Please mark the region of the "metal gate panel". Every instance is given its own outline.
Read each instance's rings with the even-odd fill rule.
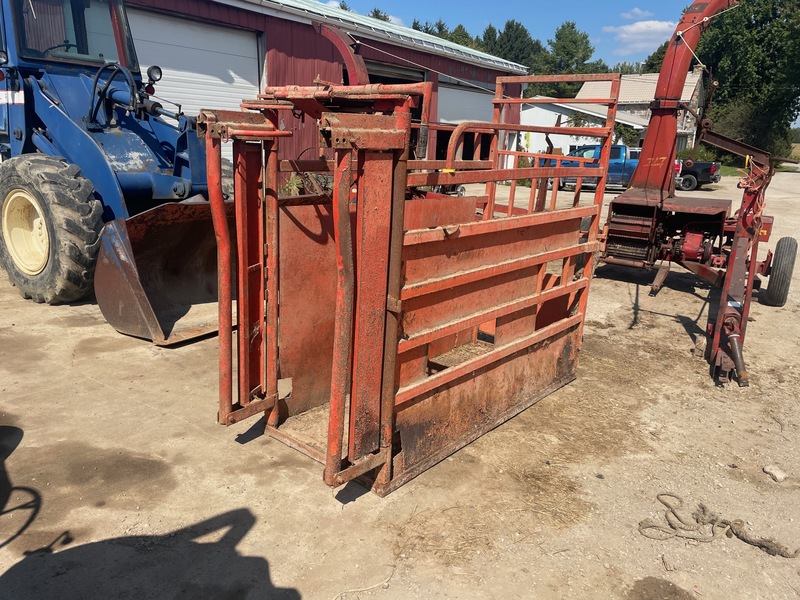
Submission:
[[[619,86],[619,75],[504,78],[498,81],[493,122],[428,127],[432,84],[268,88],[263,98],[243,104],[249,113],[200,116],[200,130],[209,138],[212,202],[219,223],[224,210],[219,181],[219,137],[261,142],[264,149],[263,216],[257,218],[255,164],[237,170],[237,226],[240,257],[233,282],[220,278],[220,292],[238,284],[248,331],[239,330],[239,362],[250,375],[240,375],[236,402],[232,403],[230,325],[220,327],[220,422],[228,423],[259,408],[267,412],[269,434],[325,464],[324,480],[331,486],[359,478],[382,496],[575,378],[597,234]],[[582,79],[611,79],[612,98],[592,101],[609,106],[606,128],[528,127],[504,120],[516,104],[538,100],[508,97],[506,84],[578,81]],[[596,166],[562,167],[560,155],[520,153],[505,147],[509,132],[555,132],[600,137],[603,151]],[[304,114],[320,122],[320,143],[325,159],[276,163],[277,138],[290,134],[277,128],[280,110]],[[450,132],[447,160],[425,160],[426,132]],[[462,151],[465,135],[491,136],[490,160],[473,160]],[[301,176],[305,190],[299,196],[278,198],[274,193],[282,172]],[[577,176],[577,191],[567,195],[545,189],[548,178]],[[431,191],[476,182],[484,184],[483,192],[456,198]],[[253,271],[262,272],[259,305],[265,308],[255,323]],[[583,177],[599,178],[598,190],[587,198],[579,189]],[[232,259],[221,245],[220,274],[233,273]],[[265,260],[251,261],[253,239],[263,240]],[[277,397],[277,379],[291,379],[291,393]],[[423,118],[412,132],[411,109],[421,104]],[[409,160],[411,133],[419,139],[415,160]],[[256,348],[249,341],[254,332],[265,332]],[[230,323],[230,315],[221,313],[221,324]],[[260,385],[252,385],[258,370]]]

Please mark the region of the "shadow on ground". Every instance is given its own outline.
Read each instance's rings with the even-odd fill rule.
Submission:
[[[65,599],[97,600],[118,599],[157,599],[192,600],[200,599],[231,600],[257,599],[298,600],[301,594],[295,589],[277,588],[272,584],[267,560],[260,557],[244,557],[237,552],[236,546],[247,534],[255,523],[255,518],[249,510],[239,508],[186,528],[162,536],[137,536],[114,538],[91,543],[53,553],[54,544],[30,553],[0,577],[0,590],[14,600]],[[70,535],[67,531],[61,537]]]
[[[41,508],[41,496],[38,491],[32,488],[13,485],[6,469],[6,462],[10,456],[19,445],[23,437],[23,430],[13,426],[0,426],[0,518],[4,518],[0,527],[0,548],[5,547],[25,532],[35,520]],[[11,528],[6,532],[6,526]]]

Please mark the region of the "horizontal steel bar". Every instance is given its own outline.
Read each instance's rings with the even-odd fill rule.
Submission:
[[[456,226],[438,227],[430,229],[420,229],[407,231],[404,236],[404,246],[409,246],[434,242],[457,236],[461,238],[530,227],[589,216],[596,216],[599,212],[599,206],[594,205],[552,211],[540,212],[522,216],[467,223]],[[453,233],[453,227],[457,227],[457,231]]]
[[[439,278],[431,279],[404,287],[401,291],[401,301],[433,293],[511,272],[528,268],[554,260],[562,259],[566,257],[583,253],[596,252],[599,248],[599,242],[588,242],[566,247],[543,253],[515,259],[478,268]]]
[[[515,353],[555,336],[559,333],[580,324],[583,319],[583,314],[577,314],[571,317],[558,321],[530,335],[505,345],[500,346],[489,352],[442,371],[423,380],[399,389],[395,397],[395,405],[397,411],[407,407],[420,396],[450,383],[475,371],[499,361]]]
[[[594,104],[612,106],[618,102],[614,99],[608,98],[562,98],[532,97],[530,98],[508,98],[498,99],[496,98],[492,100],[493,104],[583,104]]]
[[[298,206],[321,205],[331,204],[332,200],[331,196],[327,194],[321,194],[317,195],[314,194],[310,195],[283,197],[278,198],[278,206]]]
[[[563,286],[560,286],[496,307],[491,310],[467,317],[454,322],[450,322],[443,326],[428,329],[406,339],[399,340],[398,352],[405,352],[416,347],[447,336],[487,322],[551,300],[558,297],[574,293],[588,286],[588,279],[584,278]]]
[[[577,177],[605,177],[606,169],[599,167],[534,167],[510,169],[481,170],[469,171],[457,171],[453,173],[408,173],[407,186],[412,187],[438,185],[442,183],[478,183],[495,182],[522,179],[531,179]],[[449,177],[451,180],[442,180],[443,177]]]
[[[334,479],[337,485],[339,485],[356,478],[386,463],[388,459],[387,454],[391,452],[391,445],[385,449],[380,450],[374,454],[366,456],[352,464],[335,475]]]
[[[279,164],[279,168],[281,172],[333,172],[334,168],[334,161],[330,161],[322,159],[316,160],[281,160]]]
[[[234,405],[235,410],[228,414],[225,419],[225,426],[232,425],[240,421],[256,414],[270,409],[275,406],[276,397],[271,397],[253,401],[243,407],[238,404]],[[236,409],[237,405],[241,408]]]
[[[561,163],[566,162],[584,164],[599,164],[599,159],[564,155],[547,154],[543,153],[525,152],[506,150],[498,150],[498,154],[505,156],[521,156],[539,159],[538,163],[543,160],[556,163],[555,165],[537,166],[535,165],[529,168],[540,168],[540,169],[561,167]],[[574,170],[578,167],[576,167],[568,167]]]
[[[440,170],[446,168],[447,160],[412,160],[408,162],[408,170]],[[471,161],[466,160],[462,161],[456,161],[455,166],[457,170],[491,169],[493,165],[492,161],[488,160],[473,160]]]
[[[332,173],[334,169],[334,161],[330,161],[323,159],[315,160],[281,160],[279,166],[281,172],[307,172]],[[412,160],[408,162],[408,170],[440,170],[446,167],[446,160]],[[456,162],[456,168],[465,170],[484,169],[491,169],[493,164],[491,160],[464,160]]]
[[[273,438],[289,447],[299,451],[320,463],[325,464],[326,460],[325,451],[316,439],[295,432],[288,434],[272,426],[267,426],[267,433]]]
[[[596,74],[577,74],[555,75],[539,75],[517,76],[506,76],[497,78],[496,82],[501,84],[514,83],[545,83],[568,82],[601,81],[614,81],[622,79],[620,73],[598,73]]]

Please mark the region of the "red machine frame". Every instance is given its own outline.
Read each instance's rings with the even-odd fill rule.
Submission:
[[[198,128],[207,140],[210,196],[219,246],[220,331],[220,379],[219,422],[228,425],[265,411],[268,434],[325,464],[324,481],[333,486],[359,477],[382,496],[575,378],[592,267],[620,81],[619,74],[498,79],[492,123],[463,123],[452,131],[446,161],[425,160],[431,84],[296,87],[268,88],[259,99],[242,104],[243,111],[202,111]],[[610,79],[611,97],[591,100],[609,107],[606,125],[600,128],[532,127],[515,123],[513,107],[536,100],[509,96],[509,85]],[[561,168],[561,156],[504,151],[508,134],[525,131],[598,137],[603,145],[599,168]],[[289,115],[319,121],[321,159],[306,161],[278,161],[279,121]],[[229,228],[229,209],[222,195],[220,141],[234,140],[235,227]],[[601,178],[596,192],[583,204],[580,189],[565,198],[546,188],[548,178],[569,176]],[[489,160],[464,156],[464,137],[490,134]],[[456,197],[429,192],[434,186],[485,183],[484,195]],[[304,195],[280,198],[277,191],[283,177],[298,173],[307,184]],[[528,197],[519,199],[517,179],[533,179]],[[508,200],[498,196],[498,182],[512,181]],[[317,183],[313,173],[333,177],[330,190]],[[517,168],[517,156],[530,157],[533,167]],[[410,158],[411,136],[417,136],[416,157]],[[412,126],[412,110],[420,116]]]
[[[758,275],[769,275],[772,256],[769,252],[763,261],[758,261],[758,242],[769,240],[773,218],[763,215],[765,192],[775,171],[769,154],[713,132],[711,120],[695,114],[699,122],[697,143],[705,142],[749,158],[749,174],[738,184],[744,191],[739,209],[731,215],[731,200],[711,200],[675,197],[673,166],[676,156],[677,121],[679,109],[691,110],[680,100],[695,48],[711,18],[737,4],[737,0],[697,0],[684,12],[667,49],[658,81],[651,117],[637,167],[628,190],[611,202],[603,236],[602,260],[607,263],[650,269],[662,261],[650,293],[654,296],[664,283],[671,263],[679,264],[722,290],[718,308],[709,312],[707,355],[714,377],[723,384],[734,376],[741,387],[750,385],[742,352],[753,290],[759,287]]]

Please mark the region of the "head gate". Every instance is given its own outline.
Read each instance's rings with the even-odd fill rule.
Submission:
[[[505,78],[498,80],[493,123],[429,124],[431,84],[268,88],[259,99],[243,104],[244,112],[203,111],[198,127],[209,148],[209,186],[220,248],[220,423],[229,424],[266,411],[268,434],[325,464],[324,479],[331,486],[359,478],[383,496],[574,378],[593,260],[597,248],[597,222],[613,131],[619,75],[606,75]],[[580,80],[603,77],[613,84],[604,128],[519,126],[519,104],[537,101],[520,97],[523,84]],[[595,136],[604,148],[595,164],[561,167],[561,155],[515,151],[514,136],[526,131]],[[319,159],[278,161],[279,115],[285,111],[319,120]],[[219,138],[234,140],[236,228],[230,237],[219,181]],[[582,198],[580,184],[566,198],[548,179],[569,176],[599,178],[598,191]],[[451,136],[446,156],[437,160],[425,156],[440,136]],[[277,190],[292,176],[302,193],[282,196]],[[470,193],[458,197],[432,191],[469,185]],[[533,182],[525,198],[519,194],[522,178]]]

